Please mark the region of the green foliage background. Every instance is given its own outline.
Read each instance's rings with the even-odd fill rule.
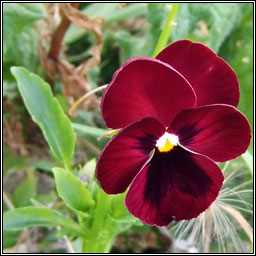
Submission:
[[[28,108],[33,119],[40,127],[44,131],[46,139],[51,148],[49,154],[55,156],[54,160],[42,159],[36,155],[32,157],[15,155],[8,147],[4,146],[3,151],[3,172],[5,176],[28,168],[25,178],[8,196],[19,212],[28,214],[26,218],[21,219],[12,212],[4,225],[4,247],[8,248],[16,243],[22,229],[31,226],[56,226],[56,222],[63,227],[62,234],[74,235],[78,233],[84,235],[84,231],[71,219],[60,213],[45,207],[35,222],[32,217],[39,214],[37,209],[56,199],[56,190],[52,189],[47,195],[38,194],[36,174],[39,170],[52,178],[54,173],[58,193],[70,209],[76,211],[81,218],[86,216],[87,207],[94,205],[94,209],[90,214],[100,215],[104,211],[100,207],[106,207],[112,214],[102,215],[99,222],[92,224],[95,232],[101,230],[103,237],[112,232],[111,242],[116,234],[130,229],[133,224],[140,225],[132,216],[128,215],[125,207],[119,207],[124,198],[124,195],[109,199],[99,191],[97,184],[92,184],[87,188],[73,175],[60,168],[55,168],[52,174],[52,167],[61,165],[68,169],[72,165],[75,143],[74,130],[77,137],[85,139],[101,150],[109,139],[96,140],[107,131],[99,111],[89,112],[82,110],[78,112],[78,116],[70,124],[65,115],[68,109],[67,102],[61,91],[63,85],[55,82],[53,89],[54,99],[48,87],[44,87],[44,82],[37,76],[31,77],[28,71],[36,73],[44,79],[44,72],[39,62],[38,43],[39,36],[37,22],[47,17],[44,4],[38,3],[3,3],[3,97],[14,105],[14,109],[21,117],[19,121],[24,126],[28,115],[21,101],[21,96],[28,101],[24,102]],[[244,3],[181,3],[168,43],[184,38],[197,42],[204,43],[230,64],[236,73],[240,84],[240,102],[238,107],[247,117],[253,128],[253,3]],[[136,56],[146,56],[151,57],[168,15],[170,4],[164,3],[131,3],[123,8],[117,8],[120,3],[85,3],[80,5],[80,10],[90,17],[100,16],[104,18],[102,60],[99,66],[89,72],[89,82],[93,88],[110,82],[113,74],[126,60]],[[88,56],[90,48],[95,42],[92,34],[71,25],[66,34],[64,40],[67,49],[63,54],[65,59],[77,65]],[[233,161],[228,168],[245,171],[244,179],[249,181],[252,177],[252,144],[246,155]],[[84,170],[86,174],[94,172],[95,164],[91,164],[89,169],[86,165],[77,167],[76,174],[81,178]],[[40,84],[42,95],[37,101],[37,105],[30,106],[30,97],[34,99],[38,94],[33,86],[33,82]],[[86,200],[70,200],[70,196],[75,197],[79,193],[85,195]],[[27,88],[17,85],[14,76],[27,84]],[[10,121],[13,114],[4,109],[4,118]],[[63,125],[55,128],[53,121],[57,116]],[[41,108],[46,109],[45,103],[50,101],[50,108],[40,116]],[[73,184],[73,188],[68,193],[65,189],[68,185],[68,179]],[[10,70],[11,66],[21,66],[27,69],[12,69],[13,76]],[[96,153],[88,150],[89,158],[97,157]],[[44,244],[56,241],[49,235]],[[252,224],[252,219],[248,214],[247,218]],[[29,136],[24,130],[24,139]],[[244,241],[248,241],[247,237],[242,235]],[[95,239],[103,239],[95,234]],[[92,195],[88,193],[88,189],[92,190]],[[5,204],[3,210],[8,210]],[[108,229],[111,225],[113,230]],[[80,150],[78,146],[76,153]]]

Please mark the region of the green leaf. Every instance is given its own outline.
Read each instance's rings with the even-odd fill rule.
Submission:
[[[69,104],[68,106],[67,98],[62,94],[64,93],[58,93],[57,95],[56,93],[56,98],[61,106],[64,112],[64,113],[68,113],[69,109]]]
[[[83,231],[79,225],[71,219],[62,215],[56,211],[50,209],[45,207],[39,207],[29,206],[31,207],[18,208],[11,211],[5,212],[3,216],[3,230],[14,231],[21,230],[28,227],[40,226],[41,227],[53,227],[60,226],[71,230],[76,233],[80,235],[85,235]]]
[[[30,200],[33,205],[33,206],[38,207],[44,207],[44,205],[35,199],[33,198],[30,199]]]
[[[86,162],[86,163],[80,171],[79,169],[79,175],[83,181],[91,181],[95,173],[96,163],[96,159],[94,158],[90,160]]]
[[[151,33],[153,33],[156,40],[158,39],[163,28],[168,14],[166,4],[160,3],[148,3],[147,10],[148,10],[147,19],[148,21],[151,25]]]
[[[12,201],[15,206],[16,207],[20,207],[27,206],[31,204],[31,200],[30,199],[36,196],[36,184],[34,172],[33,170],[29,170],[27,173],[27,175],[26,179],[19,184],[14,191],[13,195],[13,199]]]
[[[9,248],[14,246],[17,242],[21,232],[19,231],[3,231],[3,249]]]
[[[5,55],[4,56],[4,61],[12,61],[14,66],[15,65],[23,66],[25,67],[31,71],[35,71],[37,68],[39,63],[38,48],[38,35],[34,29],[32,28],[25,28],[22,32],[14,35],[10,38],[7,37],[6,41],[4,45],[6,47],[7,51]]]
[[[111,207],[111,217],[117,226],[118,232],[122,232],[124,231],[133,225],[141,225],[141,221],[129,213],[124,203],[125,199],[127,193],[122,193],[124,194],[114,195],[112,196]]]
[[[60,197],[64,200],[68,207],[72,209],[73,210],[81,212],[86,212],[88,209],[94,205],[94,202],[89,191],[87,190],[80,179],[75,176],[69,171],[65,170],[61,168],[53,168],[53,171],[55,178],[56,183],[57,191]]]
[[[73,128],[78,131],[84,132],[86,134],[91,135],[97,137],[98,137],[106,133],[107,131],[107,130],[95,127],[93,127],[89,126],[76,123],[71,123]]]
[[[112,13],[111,11],[107,12],[106,11],[106,6],[102,6],[102,3],[98,4],[101,5],[101,11],[103,11],[105,16],[105,24],[109,24],[118,23],[130,18],[134,18],[136,17],[145,15],[146,13],[147,4],[145,3],[137,3],[129,4],[123,8],[118,9],[116,6]],[[98,15],[95,11],[93,16],[97,16]],[[98,10],[99,10],[99,6],[97,9],[96,5],[94,8]],[[89,13],[88,11],[87,9],[87,13]]]
[[[19,90],[26,106],[34,122],[38,124],[41,129],[48,144],[54,156],[60,161],[64,164],[65,168],[69,169],[69,163],[72,158],[74,153],[75,143],[75,135],[68,117],[64,114],[62,109],[55,97],[53,97],[51,90],[49,85],[43,81],[40,77],[32,73],[29,73],[25,68],[19,67],[12,67],[11,70],[17,81]]]
[[[121,129],[113,129],[115,130],[110,130],[105,133],[104,135],[107,137],[111,138],[115,136],[117,134],[118,134]]]
[[[160,3],[148,3],[148,10],[147,19],[150,24],[150,32],[152,36],[152,53],[159,39],[161,33],[163,29],[168,13],[167,11],[166,4]],[[152,55],[152,54],[153,53],[149,54]]]
[[[14,155],[7,147],[3,146],[3,160],[4,158],[3,165],[3,175],[6,175],[9,171],[19,169],[21,169],[25,167],[27,162],[27,158],[26,157],[18,156]]]
[[[17,86],[15,82],[13,81],[3,80],[3,97],[5,97],[9,99],[11,101],[13,101],[18,95]]]
[[[248,43],[244,44],[239,50],[230,62],[230,64],[237,74],[240,86],[240,99],[238,107],[243,113],[245,113],[249,120],[251,125],[253,124],[253,54],[252,56],[253,50],[253,39],[251,39]]]
[[[151,56],[154,46],[152,42],[152,35],[148,32],[147,32],[142,36],[134,36],[129,32],[125,30],[121,30],[115,33],[115,39],[118,44],[119,44],[121,52],[120,57],[120,62],[123,63],[129,59],[130,59],[136,56],[147,56],[147,57]]]
[[[45,10],[43,4],[39,3],[3,3],[3,30],[4,38],[3,36],[4,54],[4,61],[11,61],[17,65],[21,65],[26,67],[32,71],[36,69],[38,62],[39,64],[38,53],[38,33],[34,30],[35,22],[38,20],[45,17]]]
[[[171,33],[171,35],[172,41],[176,41],[182,39],[187,38],[189,34],[191,34],[196,27],[198,20],[202,17],[198,17],[198,15],[193,15],[191,9],[191,4],[189,3],[182,3],[180,6],[176,19],[176,21],[177,25],[175,26],[174,27]]]
[[[211,8],[211,15],[212,21],[210,27],[211,25],[211,33],[210,48],[216,52],[218,52],[219,49],[221,45],[227,37],[231,32],[234,27],[239,12],[238,7],[236,3],[212,3]]]
[[[45,17],[46,14],[45,11],[43,4],[39,3],[4,3],[3,6],[3,15],[4,23],[5,23],[12,26],[16,31],[17,32],[21,31],[24,26],[36,21],[40,19]]]
[[[39,169],[44,171],[52,173],[52,168],[56,166],[56,163],[51,162],[46,160],[40,160],[35,162],[31,165],[36,169]]]
[[[174,28],[171,35],[172,40],[174,41],[185,38],[189,38],[193,41],[198,41],[208,45],[211,49],[217,53],[220,47],[224,41],[229,35],[234,28],[238,17],[240,13],[239,12],[238,3],[182,3],[176,19],[177,24]],[[209,31],[209,35],[204,34],[200,31],[199,22],[203,22],[207,27]]]
[[[36,204],[35,200],[41,203],[41,207],[42,205],[44,206],[50,204],[54,201],[56,200],[57,194],[54,190],[51,190],[49,193],[45,194],[38,194],[34,200],[31,199],[31,203],[36,206],[39,206],[34,204],[35,202]]]
[[[220,56],[226,60],[231,66],[234,70],[238,78],[240,86],[240,101],[238,107],[248,118],[252,127],[253,125],[253,5],[250,3],[246,3],[244,4],[239,4],[241,17],[234,30],[224,43],[220,50]]]

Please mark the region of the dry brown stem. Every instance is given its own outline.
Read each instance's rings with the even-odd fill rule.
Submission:
[[[41,63],[45,70],[49,82],[51,83],[56,79],[56,75],[59,74],[62,82],[64,83],[63,92],[67,98],[70,105],[71,105],[82,95],[90,91],[91,88],[88,82],[88,71],[100,64],[102,47],[103,47],[102,40],[102,33],[103,19],[98,17],[90,19],[89,17],[78,10],[78,3],[61,3],[58,5],[61,16],[61,21],[55,30],[52,36],[45,32],[41,33],[41,37],[39,50]],[[62,49],[62,41],[68,28],[71,23],[78,27],[87,31],[91,31],[95,35],[96,41],[96,45],[93,46],[90,51],[91,57],[83,62],[77,67],[72,64],[65,61],[59,56]],[[96,96],[94,96],[82,106],[88,110],[92,110],[99,106],[99,101]],[[47,54],[47,43],[51,45],[49,52]]]

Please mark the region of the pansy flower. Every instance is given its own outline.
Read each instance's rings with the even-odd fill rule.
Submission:
[[[122,128],[120,132],[110,140],[102,152],[97,163],[96,174],[98,181],[105,192],[109,194],[123,193],[129,186],[125,201],[128,211],[147,224],[161,226],[167,226],[170,222],[194,218],[207,209],[216,198],[222,186],[224,176],[216,163],[233,159],[245,152],[249,144],[251,135],[249,124],[246,118],[236,107],[239,100],[239,87],[237,77],[229,65],[206,46],[186,40],[180,40],[168,46],[155,58],[136,57],[128,61],[114,74],[113,79],[105,91],[102,99],[101,110],[107,127],[116,129]]]

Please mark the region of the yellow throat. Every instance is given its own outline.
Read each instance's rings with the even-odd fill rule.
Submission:
[[[177,146],[179,142],[178,136],[171,134],[167,132],[166,132],[157,140],[156,147],[158,148],[159,152],[167,152],[171,151],[174,147],[175,146]]]

